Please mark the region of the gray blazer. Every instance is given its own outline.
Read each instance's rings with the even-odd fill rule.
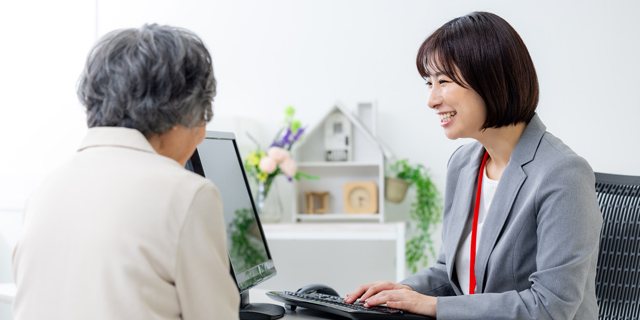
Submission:
[[[484,149],[478,142],[461,147],[452,155],[448,167],[443,220],[442,245],[435,265],[400,282],[425,295],[438,296],[437,319],[598,319],[598,311],[595,292],[595,280],[599,241],[602,219],[595,192],[595,179],[592,169],[584,159],[577,155],[560,140],[548,132],[536,114],[527,126],[516,146],[502,175],[484,224],[483,234],[478,245],[475,268],[478,294],[462,295],[454,267],[456,254],[468,219],[472,219],[477,177]]]

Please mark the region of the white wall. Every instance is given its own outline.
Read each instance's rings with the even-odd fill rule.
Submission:
[[[0,160],[0,211],[21,210],[27,196],[45,175],[76,150],[86,130],[84,113],[76,98],[75,85],[82,69],[88,51],[95,40],[95,6],[93,2],[78,0],[57,1],[5,1],[0,8],[0,38],[2,42],[0,53],[0,129],[0,145],[2,149]]]
[[[134,27],[150,22],[180,26],[193,30],[202,37],[212,53],[219,92],[214,104],[216,116],[208,128],[216,130],[236,130],[241,143],[249,145],[242,131],[246,128],[259,132],[264,144],[275,134],[281,110],[288,105],[295,106],[303,123],[314,124],[337,99],[353,108],[358,101],[377,100],[379,104],[379,134],[398,156],[430,167],[438,184],[443,187],[446,163],[451,152],[465,141],[450,141],[445,138],[434,114],[427,108],[426,89],[415,68],[415,55],[420,44],[430,33],[446,21],[474,10],[493,11],[511,23],[527,44],[537,69],[541,88],[539,112],[548,129],[590,162],[595,171],[640,175],[638,139],[640,135],[640,109],[636,98],[640,72],[640,25],[637,21],[640,3],[632,1],[412,1],[372,0],[326,1],[297,0],[173,1],[60,0],[54,2],[41,0],[34,2],[5,1],[0,6],[0,38],[3,44],[0,56],[0,218],[5,216],[9,222],[21,208],[27,196],[45,174],[74,152],[85,132],[84,115],[75,96],[75,84],[95,34],[102,35],[115,28]],[[0,222],[4,237],[20,227],[14,223]],[[6,277],[7,256],[0,259],[0,279]]]
[[[27,197],[43,177],[76,150],[86,130],[83,112],[75,96],[75,83],[82,69],[86,55],[95,38],[95,2],[79,0],[36,1],[7,1],[0,2],[0,39],[1,43],[0,55],[0,282],[12,282],[10,259],[14,243],[19,235],[21,218],[20,213]],[[11,319],[11,306],[0,302],[0,319]]]

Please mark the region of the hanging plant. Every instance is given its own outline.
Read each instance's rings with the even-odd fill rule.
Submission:
[[[410,165],[407,158],[396,162],[390,165],[390,173],[397,178],[403,180],[409,184],[409,188],[415,188],[415,198],[411,205],[410,214],[411,222],[409,225],[409,234],[413,236],[406,244],[406,261],[410,270],[414,273],[427,266],[428,259],[427,250],[433,258],[437,255],[431,239],[431,233],[435,225],[441,221],[442,205],[440,193],[436,186],[433,182],[427,169],[422,164]]]

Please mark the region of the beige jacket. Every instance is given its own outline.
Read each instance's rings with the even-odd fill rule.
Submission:
[[[42,319],[238,319],[239,295],[235,283],[230,276],[221,198],[218,190],[210,181],[186,170],[176,161],[157,154],[141,133],[132,129],[108,127],[90,128],[77,154],[47,177],[30,198],[24,212],[23,233],[14,251],[13,268],[18,291],[13,305],[15,320]]]

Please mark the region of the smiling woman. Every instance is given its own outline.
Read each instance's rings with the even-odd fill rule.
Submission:
[[[429,87],[428,105],[440,115],[440,124],[449,139],[472,138],[478,141],[461,147],[451,157],[448,165],[443,216],[442,246],[437,261],[433,266],[397,283],[383,281],[362,285],[347,297],[346,302],[353,303],[357,299],[364,300],[367,307],[381,304],[443,319],[598,319],[598,307],[595,294],[595,272],[602,219],[596,199],[594,175],[588,163],[548,132],[535,112],[538,101],[538,88],[536,72],[526,47],[514,29],[502,18],[488,12],[474,12],[444,24],[424,41],[417,56],[417,67]]]
[[[465,94],[478,97],[469,97],[475,100],[482,100],[487,111],[482,128],[493,127],[497,128],[523,122],[528,123],[535,113],[539,97],[539,89],[536,71],[529,53],[523,41],[514,29],[499,16],[488,14],[477,14],[458,19],[442,26],[426,39],[420,47],[416,60],[416,64],[420,75],[430,83],[429,79],[436,77],[439,83],[452,82],[466,89],[470,89],[474,92]]]

